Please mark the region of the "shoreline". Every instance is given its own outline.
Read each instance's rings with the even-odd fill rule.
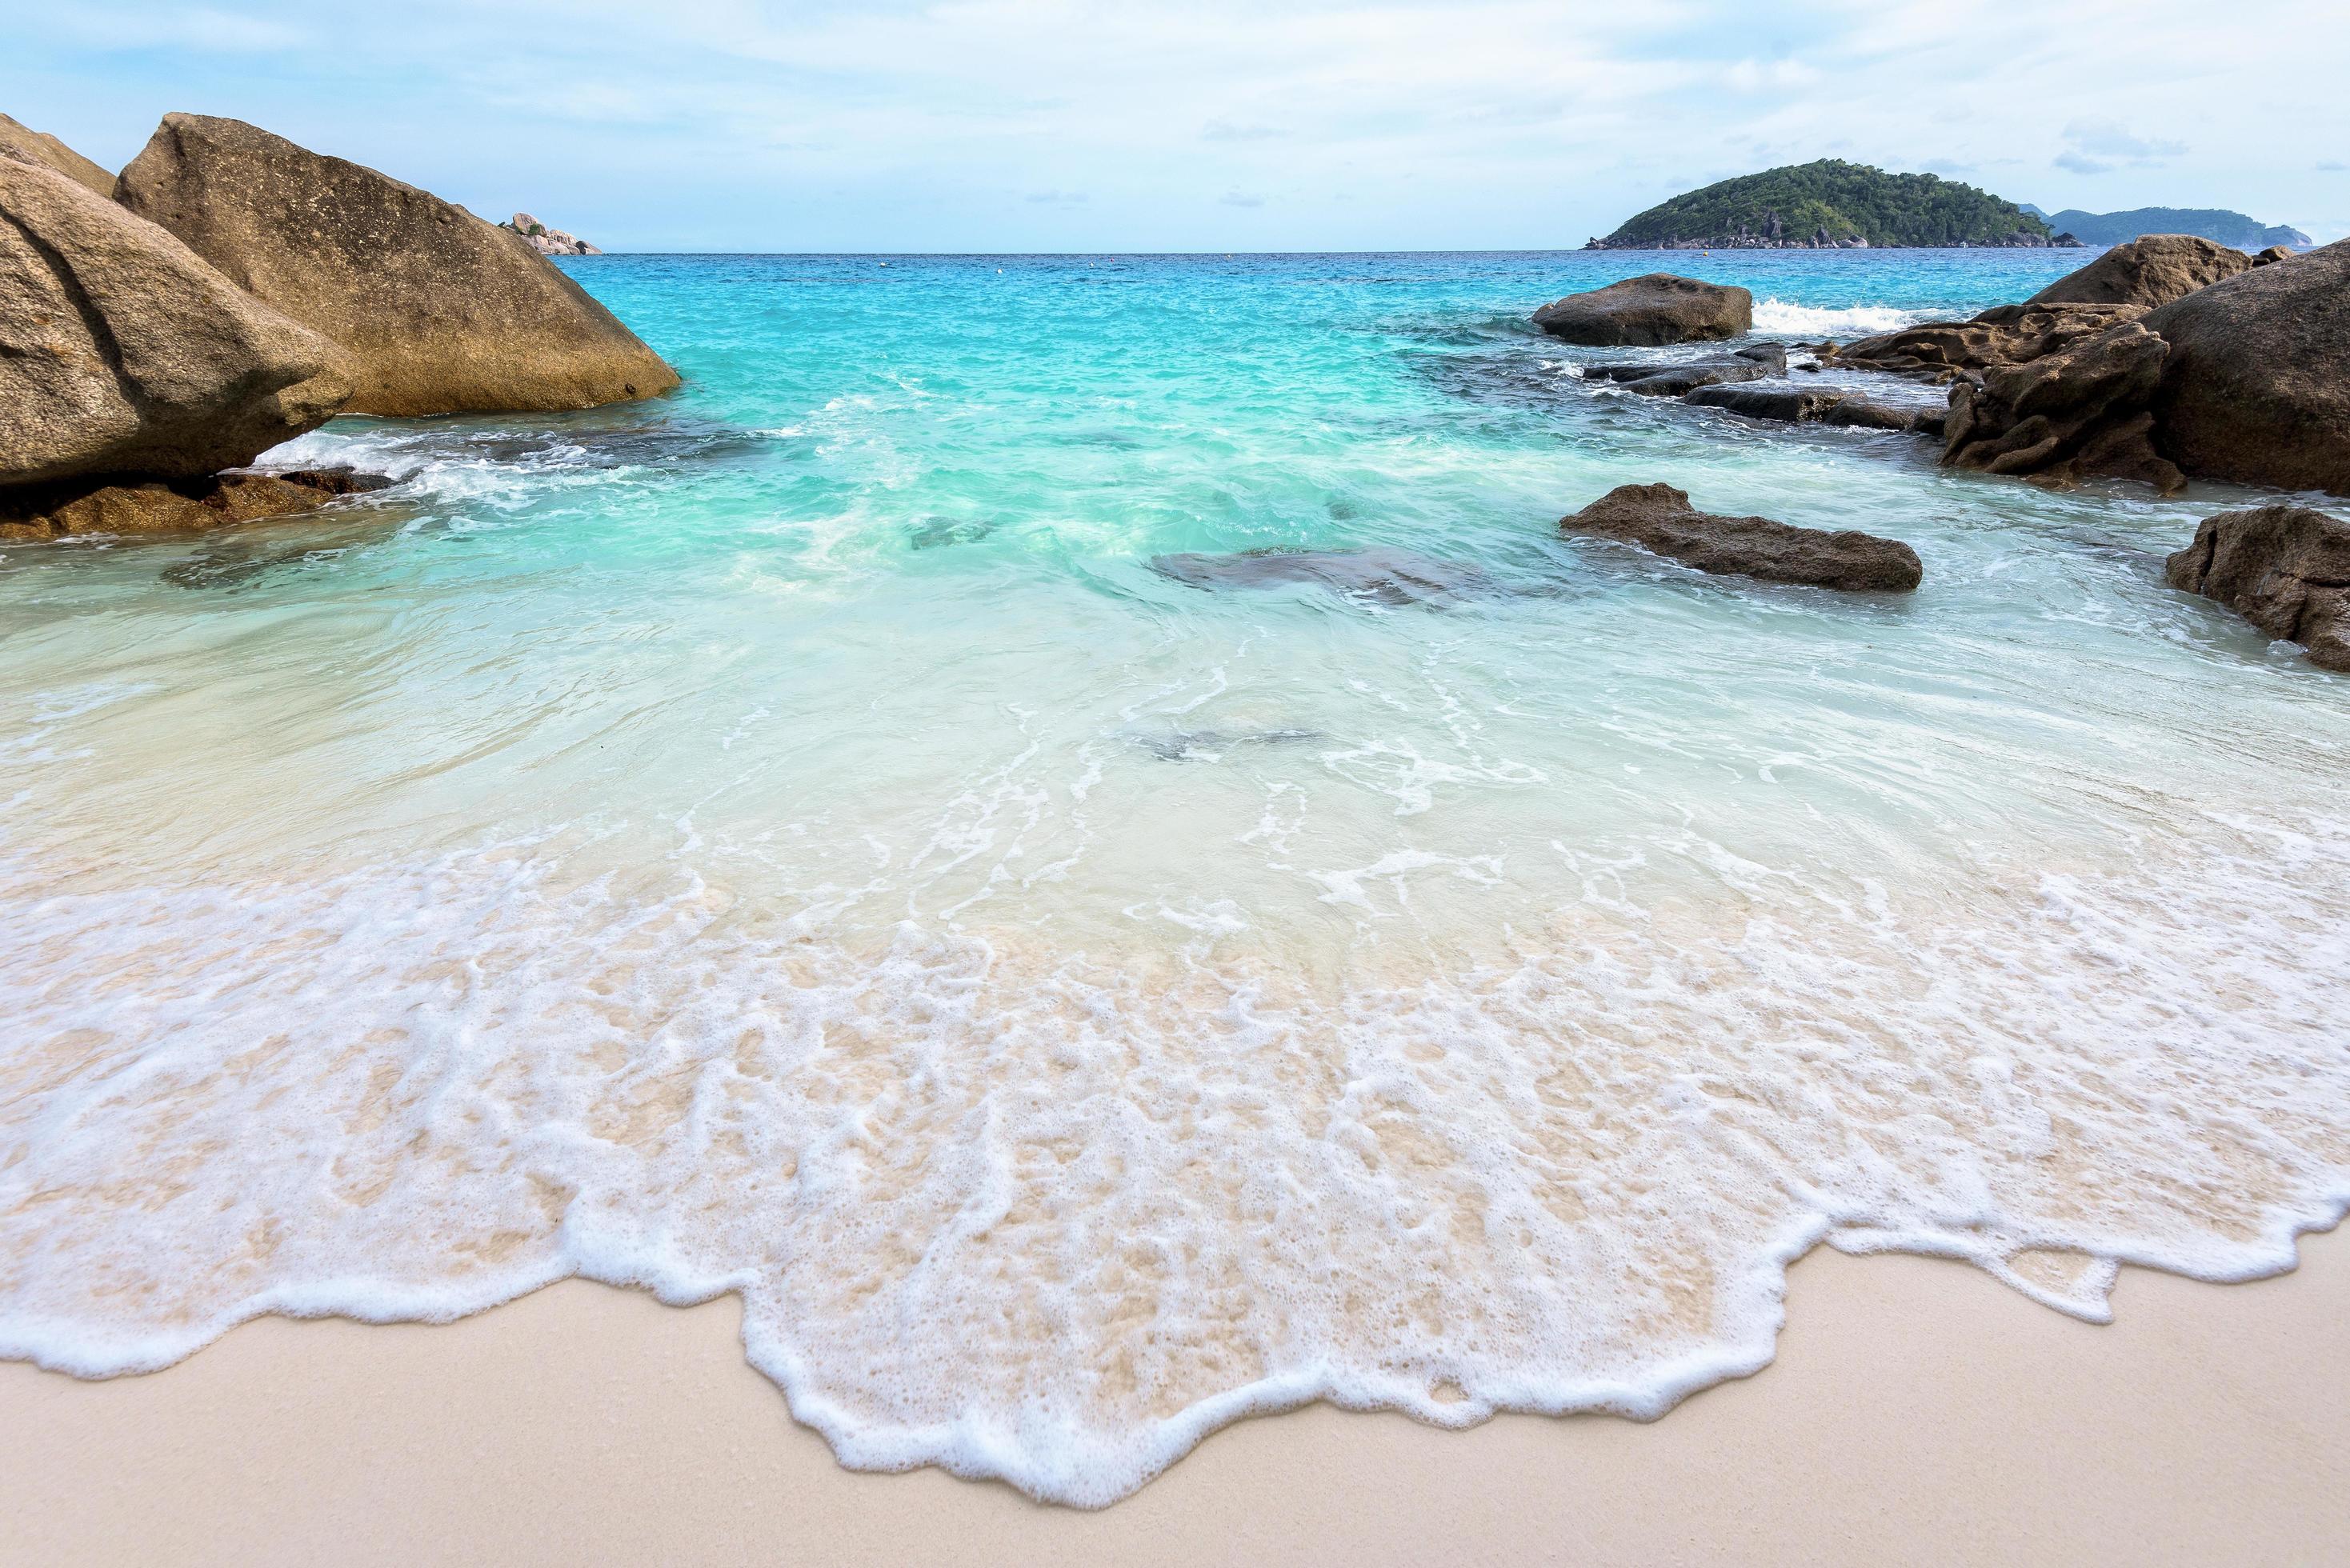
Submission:
[[[743,1357],[735,1298],[671,1309],[640,1293],[571,1281],[449,1325],[258,1319],[166,1372],[89,1384],[20,1363],[0,1364],[0,1436],[16,1537],[0,1562],[864,1562],[1202,1561],[1424,1561],[1432,1549],[1472,1561],[2316,1561],[2350,1530],[2336,1480],[2350,1455],[2350,1360],[2331,1353],[2350,1300],[2350,1246],[2335,1232],[2305,1236],[2297,1272],[2230,1287],[2125,1269],[2113,1326],[2083,1324],[1951,1262],[1814,1251],[1791,1270],[1786,1321],[1772,1366],[1696,1395],[1659,1421],[1507,1416],[1462,1433],[1320,1406],[1230,1426],[1123,1503],[1092,1513],[1034,1503],[1003,1483],[848,1472]]]

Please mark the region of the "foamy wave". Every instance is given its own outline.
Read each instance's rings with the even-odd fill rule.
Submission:
[[[1804,306],[1773,297],[1757,301],[1753,307],[1753,329],[1757,334],[1838,338],[1886,333],[1937,317],[1935,312],[1872,306],[1835,307]]]
[[[1500,1410],[1659,1413],[1689,1392],[1769,1360],[1789,1261],[1815,1242],[1964,1257],[2063,1310],[2098,1318],[2118,1260],[2223,1280],[2274,1272],[2350,1198],[2350,1064],[2334,1030],[2350,995],[2350,844],[2342,831],[2210,826],[2199,848],[2121,876],[2007,873],[1912,904],[1831,873],[1731,864],[1731,904],[1584,903],[1492,956],[1440,961],[1366,947],[1325,982],[1227,909],[1182,910],[1185,945],[1071,953],[1018,932],[901,928],[861,942],[677,869],[652,886],[577,877],[529,845],[305,884],[160,886],[102,893],[23,857],[0,867],[0,999],[17,1046],[0,1059],[0,1354],[90,1376],[161,1366],[258,1313],[446,1320],[571,1274],[650,1288],[672,1303],[740,1292],[749,1355],[852,1467],[1002,1477],[1039,1498],[1097,1506],[1136,1489],[1222,1423],[1318,1398],[1464,1427]]]

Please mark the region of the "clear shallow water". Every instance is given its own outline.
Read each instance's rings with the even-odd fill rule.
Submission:
[[[1318,1397],[1465,1424],[1500,1408],[1655,1411],[1769,1356],[1785,1260],[1815,1241],[1963,1255],[2064,1310],[2098,1317],[2117,1260],[2225,1279],[2273,1271],[2349,1198],[2349,685],[2160,582],[2160,557],[2236,492],[2043,491],[1939,470],[1907,436],[1769,429],[1586,384],[1524,314],[1654,258],[1578,255],[1277,258],[601,258],[577,273],[689,377],[676,399],[555,419],[338,422],[285,454],[390,470],[407,483],[326,517],[175,544],[0,552],[0,1352],[91,1374],[162,1365],[261,1310],[446,1317],[577,1272],[688,1297],[742,1291],[750,1353],[853,1465],[944,1464],[1086,1504],[1129,1491],[1222,1420]],[[1919,594],[1884,601],[1701,576],[1554,526],[1615,483],[1665,479],[1707,507],[1904,537],[1927,564]],[[1763,329],[1840,337],[2021,296],[2078,257],[2024,252],[1672,257],[1755,290]],[[1162,555],[1334,551],[1340,580],[1406,566],[1436,594],[1196,587],[1151,568]]]

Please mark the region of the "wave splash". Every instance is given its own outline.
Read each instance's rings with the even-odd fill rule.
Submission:
[[[1934,312],[1876,306],[1840,307],[1808,306],[1768,296],[1754,303],[1752,330],[1758,334],[1814,337],[1845,338],[1888,332],[1936,317]]]
[[[687,870],[583,877],[541,847],[518,844],[326,880],[91,890],[25,858],[0,865],[1,1002],[31,1048],[0,1061],[0,1355],[95,1376],[164,1366],[258,1313],[445,1321],[573,1274],[651,1289],[673,1303],[740,1292],[749,1355],[852,1467],[1000,1477],[1041,1499],[1094,1507],[1128,1494],[1226,1421],[1318,1398],[1462,1427],[1503,1410],[1658,1415],[1686,1394],[1770,1359],[1787,1262],[1814,1243],[1966,1257],[2055,1307],[2098,1319],[2118,1261],[2232,1280],[2289,1268],[2297,1231],[2334,1222],[2350,1197],[2350,1048],[2326,1025],[2349,999],[2350,834],[2337,826],[2212,825],[2200,849],[2127,871],[2009,871],[1939,898],[1901,899],[1859,877],[1749,867],[1728,903],[1607,898],[1450,963],[1361,952],[1316,983],[1295,956],[1225,934],[1087,955],[1022,933],[915,926],[858,938]]]

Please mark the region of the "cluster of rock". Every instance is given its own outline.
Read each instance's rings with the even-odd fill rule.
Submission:
[[[600,249],[563,230],[550,228],[527,213],[516,213],[507,221],[496,226],[525,239],[536,251],[544,255],[584,256],[603,254]]]
[[[1829,363],[1947,379],[1951,385],[1943,460],[1949,465],[2067,484],[2093,475],[2141,480],[2171,492],[2189,475],[2350,494],[2350,241],[2303,254],[2273,250],[2255,258],[2193,236],[2155,235],[2116,248],[2021,304],[1990,309],[1969,321],[1926,324],[1829,348]]]
[[[330,470],[259,477],[229,472],[341,411],[395,415],[579,408],[669,390],[677,376],[607,311],[525,244],[438,198],[355,164],[320,156],[239,121],[173,114],[119,178],[12,120],[0,121],[0,537],[175,530],[310,508],[375,482]]]

